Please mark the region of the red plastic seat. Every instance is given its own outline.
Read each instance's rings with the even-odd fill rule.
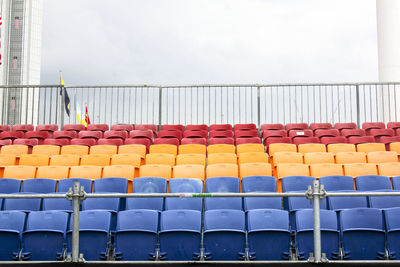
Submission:
[[[256,124],[250,123],[248,124],[235,124],[233,128],[234,132],[235,132],[239,130],[246,130],[244,131],[251,130],[257,130],[257,128]]]
[[[25,132],[32,131],[34,130],[34,126],[31,124],[21,124],[17,125],[13,125],[12,130],[13,131],[20,131]]]
[[[230,137],[225,137],[227,138],[210,138],[209,141],[209,145],[222,144],[227,144],[234,145],[234,139]]]
[[[62,129],[64,131],[75,131],[77,132],[86,130],[86,127],[84,125],[80,124],[65,124]]]
[[[210,125],[209,129],[210,133],[212,131],[232,131],[233,129],[232,125],[228,124],[212,124],[213,125]]]
[[[260,128],[261,131],[270,130],[284,130],[284,128],[283,124],[262,124]]]
[[[125,131],[129,132],[133,130],[134,128],[132,124],[114,124],[116,125],[112,125],[111,128],[112,131]]]
[[[87,131],[99,131],[104,132],[109,130],[109,125],[107,124],[89,124],[87,127]]]
[[[318,129],[314,131],[314,136],[319,138],[326,137],[334,137],[339,136],[339,131],[336,129]]]
[[[303,130],[308,129],[308,124],[306,123],[288,123],[290,124],[286,124],[285,128],[288,132],[292,130]]]
[[[161,130],[168,131],[178,131],[183,132],[184,130],[184,126],[179,124],[180,125],[162,125]]]
[[[46,139],[43,141],[43,145],[57,145],[59,146],[70,145],[70,139],[64,139],[66,138],[58,139],[52,139],[48,138],[50,139]]]
[[[183,137],[183,135],[181,131],[177,130],[162,130],[158,132],[158,137],[161,138],[175,138],[179,140],[181,140]]]
[[[351,137],[352,136],[365,136],[365,130],[361,129],[344,129],[341,131],[341,135],[346,137],[347,138]]]
[[[179,139],[175,138],[157,138],[154,140],[154,144],[167,144],[179,146],[180,142]]]
[[[357,129],[357,127],[356,123],[350,122],[352,123],[336,123],[334,126],[334,128],[339,130],[340,132],[344,129]]]
[[[366,122],[362,124],[362,129],[364,129],[367,135],[370,135],[370,131],[373,129],[385,129],[385,124],[382,122]]]
[[[146,129],[148,130],[134,130],[130,131],[129,136],[129,138],[146,138],[153,142],[154,136],[154,132],[152,130]]]
[[[25,138],[28,139],[37,139],[39,144],[39,145],[43,144],[43,141],[48,138],[49,138],[50,135],[49,132],[45,131],[29,131],[25,133]]]
[[[208,132],[208,125],[202,124],[200,125],[187,125],[185,129],[187,131],[204,131]]]
[[[248,138],[236,138],[235,141],[236,145],[245,144],[261,144],[261,139],[258,137],[252,137]]]
[[[209,136],[209,138],[232,138],[233,136],[233,132],[230,130],[212,130],[214,131],[210,131]]]
[[[50,124],[48,125],[37,125],[36,127],[36,131],[42,131],[53,132],[58,131],[59,128],[57,124]]]
[[[352,136],[348,138],[348,143],[358,145],[356,144],[367,143],[375,143],[375,138],[372,136]]]
[[[104,132],[104,138],[107,139],[118,139],[125,140],[128,136],[128,132],[123,130],[122,131],[110,130],[112,131],[108,131]]]
[[[134,130],[150,130],[154,132],[152,133],[154,133],[156,137],[157,135],[158,129],[157,125],[153,124],[138,124],[134,126]]]
[[[292,143],[297,145],[301,144],[316,143],[320,143],[319,138],[315,137],[296,137],[292,139]]]
[[[0,133],[0,140],[11,139],[9,140],[14,140],[20,138],[24,138],[24,132],[20,131],[4,131]]]
[[[208,132],[204,130],[185,130],[183,134],[183,138],[205,138],[205,140],[208,136]]]
[[[12,128],[8,125],[0,125],[0,132],[6,131],[10,131],[11,129]]]
[[[291,141],[289,137],[271,137],[266,139],[265,139],[263,143],[265,146],[269,146],[270,144],[279,143],[289,143],[290,145]]]
[[[288,131],[289,137],[293,139],[293,138],[298,137],[302,138],[307,137],[312,137],[313,135],[313,131],[309,129],[305,129],[303,130],[292,130]]]
[[[345,137],[341,136],[336,136],[338,137],[324,137],[320,138],[320,143],[328,145],[327,144],[343,143],[347,143],[347,139]]]
[[[371,129],[370,131],[370,135],[374,137],[376,141],[377,142],[381,142],[381,138],[384,137],[391,137],[395,135],[395,131],[392,129]]]
[[[30,154],[32,151],[33,146],[39,145],[38,144],[38,140],[36,139],[17,139],[13,141],[13,144],[16,145],[24,145],[28,146],[28,153]]]
[[[70,145],[83,145],[88,146],[97,145],[97,140],[93,138],[89,138],[81,139],[75,138],[70,141]]]
[[[97,140],[103,137],[103,132],[101,131],[80,131],[78,134],[78,138],[80,139],[84,139],[88,138]]]
[[[77,138],[78,136],[77,132],[73,131],[55,131],[53,134],[53,138],[58,139],[70,139]]]
[[[331,129],[333,128],[331,123],[311,123],[310,125],[310,129],[314,131],[316,130],[323,129]]]
[[[148,151],[151,145],[152,145],[152,141],[150,139],[146,138],[127,138],[129,139],[125,139],[124,143],[125,145],[134,144],[145,145]]]
[[[207,145],[207,140],[204,138],[184,138],[181,140],[181,144],[183,145],[188,144],[196,144]]]
[[[400,128],[400,122],[388,122],[387,124],[387,128],[389,128],[395,130]]]
[[[400,136],[394,136],[390,137],[386,136],[382,136],[380,139],[380,142],[385,144],[387,152],[388,151],[390,150],[390,143],[399,142],[400,142]]]
[[[259,134],[257,130],[236,130],[234,133],[235,138],[246,138],[259,137]]]
[[[3,146],[7,145],[11,145],[12,144],[12,140],[8,139],[4,139],[6,140],[0,140],[0,147]]]
[[[271,137],[287,137],[287,132],[284,130],[264,130],[262,133],[262,137],[263,139]]]
[[[104,138],[102,138],[97,140],[97,145],[112,145],[119,146],[124,144],[124,140],[123,139],[115,138],[108,139]]]

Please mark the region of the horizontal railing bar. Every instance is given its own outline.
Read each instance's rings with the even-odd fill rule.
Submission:
[[[44,198],[66,198],[66,194],[47,194],[39,193],[37,194],[0,194],[0,199],[6,199],[4,198],[15,199],[24,199],[29,198],[27,199]]]
[[[57,87],[59,88],[63,86],[59,85],[8,85],[6,86],[0,86],[0,89],[17,88],[57,88]]]
[[[196,197],[194,198],[212,197],[305,197],[307,193],[274,193],[269,193],[130,193],[126,194],[120,193],[100,193],[86,194],[87,198],[137,198],[171,197],[178,198],[180,197],[185,198],[189,198]]]
[[[388,191],[390,192],[330,192],[332,193],[326,192],[325,196],[330,197],[331,197],[338,196],[336,197],[343,196],[383,196],[400,196],[400,191],[398,192],[392,192]]]

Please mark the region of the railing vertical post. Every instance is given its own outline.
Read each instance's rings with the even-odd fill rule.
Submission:
[[[321,261],[321,239],[320,218],[320,187],[319,182],[320,181],[317,180],[313,181],[313,212],[314,232],[313,231],[314,239],[314,262],[316,263],[320,263]]]
[[[360,97],[359,88],[359,84],[356,84],[356,104],[357,120],[357,124],[358,128],[361,128],[361,121],[360,112],[361,114],[360,107]]]
[[[159,120],[158,125],[160,126],[162,123],[162,88],[160,85],[159,90]]]
[[[79,262],[79,218],[80,186],[80,182],[76,181],[73,185],[73,197],[72,201],[73,209],[73,215],[72,234],[72,262]]]
[[[65,86],[61,85],[61,98],[60,115],[60,121],[61,119],[60,125],[60,129],[62,129],[64,125],[64,114],[65,110],[64,112],[65,106]],[[57,116],[56,119],[57,121]],[[57,89],[58,91],[58,88]]]
[[[259,129],[261,126],[261,120],[260,116],[261,112],[260,107],[261,109],[260,91],[260,87],[261,86],[257,85],[257,108],[258,124]]]

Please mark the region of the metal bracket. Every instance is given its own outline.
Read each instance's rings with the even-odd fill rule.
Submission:
[[[86,199],[87,198],[87,194],[84,190],[84,186],[81,186],[79,192],[78,196],[80,201],[80,202]],[[66,196],[67,200],[68,200],[72,201],[74,197],[76,197],[73,192],[72,187],[70,187],[66,194]]]
[[[71,254],[67,254],[66,258],[65,258],[64,262],[73,262],[72,260],[72,256]],[[86,262],[85,261],[83,257],[83,255],[81,252],[79,255],[78,262],[82,263]]]
[[[305,194],[306,194],[306,198],[310,200],[311,202],[313,199],[313,190],[311,186],[309,185],[307,190]]]
[[[324,185],[322,184],[320,184],[320,198],[321,200],[327,197],[327,194],[324,188]]]

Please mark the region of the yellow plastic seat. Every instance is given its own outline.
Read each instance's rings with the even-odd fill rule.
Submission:
[[[4,172],[3,177],[6,178],[20,179],[23,180],[27,179],[31,179],[35,178],[36,174],[36,167],[32,166],[25,166],[19,165],[21,166],[7,166],[4,168]]]
[[[177,157],[176,161],[176,165],[201,165],[205,166],[206,164],[206,155],[202,154],[179,154]]]
[[[276,166],[277,172],[277,178],[280,178],[290,176],[310,176],[309,166],[305,164],[293,163],[281,163],[283,164],[279,164]]]
[[[235,147],[234,145],[224,144],[216,144],[214,145],[209,145],[207,149],[208,154],[219,153],[235,153]]]
[[[392,177],[399,176],[400,176],[400,162],[388,162],[386,163],[379,163],[378,166],[378,174],[382,176]]]
[[[205,145],[195,144],[187,144],[183,145],[180,145],[178,151],[179,149],[179,154],[202,154],[206,155],[207,149]]]
[[[173,171],[173,178],[195,178],[203,180],[205,179],[205,169],[204,165],[190,164],[186,164],[188,165],[180,165],[174,166]]]
[[[146,155],[146,147],[145,145],[135,144],[131,144],[129,145],[123,145],[119,146],[118,150],[118,154],[138,154],[144,159]]]
[[[362,152],[338,152],[336,155],[336,163],[338,164],[342,164],[361,163],[367,163],[366,153]]]
[[[335,158],[333,153],[327,152],[312,152],[310,153],[305,153],[304,156],[304,163],[307,164],[314,164],[331,163],[335,163]]]
[[[269,145],[268,150],[270,156],[273,157],[276,152],[297,152],[297,148],[295,144],[278,143],[274,143]]]
[[[354,163],[352,164],[345,164],[343,165],[344,169],[344,175],[355,177],[365,175],[377,175],[378,173],[376,164],[368,163]]]
[[[327,152],[330,152],[336,154],[339,152],[356,152],[356,148],[354,144],[345,144],[339,143],[341,144],[328,144],[327,147]]]
[[[299,144],[298,147],[298,152],[303,154],[307,153],[320,152],[326,152],[326,145],[322,144],[314,143],[310,143],[308,144]]]
[[[76,178],[95,179],[100,179],[102,176],[102,167],[98,166],[72,166],[70,170],[70,178]]]
[[[172,169],[170,165],[154,164],[148,164],[140,166],[139,177],[162,177],[160,178],[170,179],[172,175]]]
[[[254,163],[246,163],[240,164],[240,178],[246,177],[249,176],[271,176],[272,174],[272,169],[270,164],[266,163],[261,163],[258,162]]]
[[[11,166],[16,165],[16,156],[12,154],[0,154],[0,178],[3,178],[4,170],[5,166]]]
[[[69,154],[62,154],[60,155],[55,155],[50,157],[50,165],[53,166],[67,166],[69,167],[74,166],[78,166],[80,162],[80,157],[79,155]]]
[[[80,165],[83,166],[101,166],[101,167],[110,165],[110,162],[111,158],[109,155],[101,154],[91,154],[89,155],[83,155],[81,158],[81,160]]]
[[[135,173],[135,167],[131,165],[113,165],[109,166],[105,166],[103,170],[103,174],[102,176],[103,178],[110,177],[116,177],[125,178],[131,180],[133,180]]]
[[[263,152],[244,152],[246,153],[241,153],[239,156],[239,165],[246,163],[269,163],[269,157],[267,153]]]
[[[139,168],[141,164],[141,156],[138,154],[132,154],[129,153],[125,154],[120,154],[112,155],[111,160],[111,165],[131,165],[137,168]]]
[[[385,144],[381,143],[364,143],[362,144],[358,144],[357,147],[357,152],[364,152],[366,153],[380,151],[386,151],[386,149]]]
[[[207,178],[218,177],[239,177],[238,168],[238,164],[222,163],[220,164],[212,164],[207,166],[206,171],[206,176]]]
[[[326,176],[337,175],[343,175],[343,168],[341,164],[325,163],[321,164],[316,164],[310,165],[310,173],[312,177],[318,178]]]
[[[41,166],[37,168],[36,178],[45,178],[58,180],[63,179],[65,179],[69,177],[69,167],[65,166]]]
[[[151,153],[146,155],[145,164],[155,164],[168,165],[172,167],[175,166],[175,157],[173,154],[161,153]]]
[[[72,154],[81,156],[84,155],[88,155],[89,151],[89,147],[88,146],[78,145],[65,145],[67,146],[62,146],[61,150],[61,154]]]
[[[50,156],[55,155],[56,155],[60,154],[60,150],[61,150],[60,146],[54,145],[36,145],[38,146],[33,146],[32,153],[33,154],[41,154]]]
[[[115,145],[95,145],[90,147],[90,154],[104,154],[112,156],[113,155],[117,154],[118,147]]]
[[[368,164],[369,163],[375,163],[394,162],[398,162],[398,159],[397,152],[391,151],[377,151],[375,152],[369,152],[367,155]]]
[[[18,157],[21,155],[26,154],[28,154],[28,146],[26,145],[7,145],[1,147],[1,154],[10,154],[14,155]]]
[[[176,158],[177,152],[177,146],[168,144],[155,144],[150,146],[150,153],[165,153],[174,155]]]
[[[303,156],[301,153],[295,152],[275,152],[274,155],[274,159],[273,163],[275,167],[276,166],[283,163],[294,163],[303,164]]]
[[[241,153],[256,152],[265,152],[265,148],[263,144],[238,144],[236,148],[238,157]]]
[[[32,166],[37,166],[35,167],[42,166],[48,166],[49,164],[49,157],[48,155],[36,154],[24,154],[20,156],[20,158],[19,165]]]
[[[223,163],[226,163],[237,164],[237,158],[236,154],[232,153],[212,153],[214,154],[209,154],[207,158],[207,165]]]

